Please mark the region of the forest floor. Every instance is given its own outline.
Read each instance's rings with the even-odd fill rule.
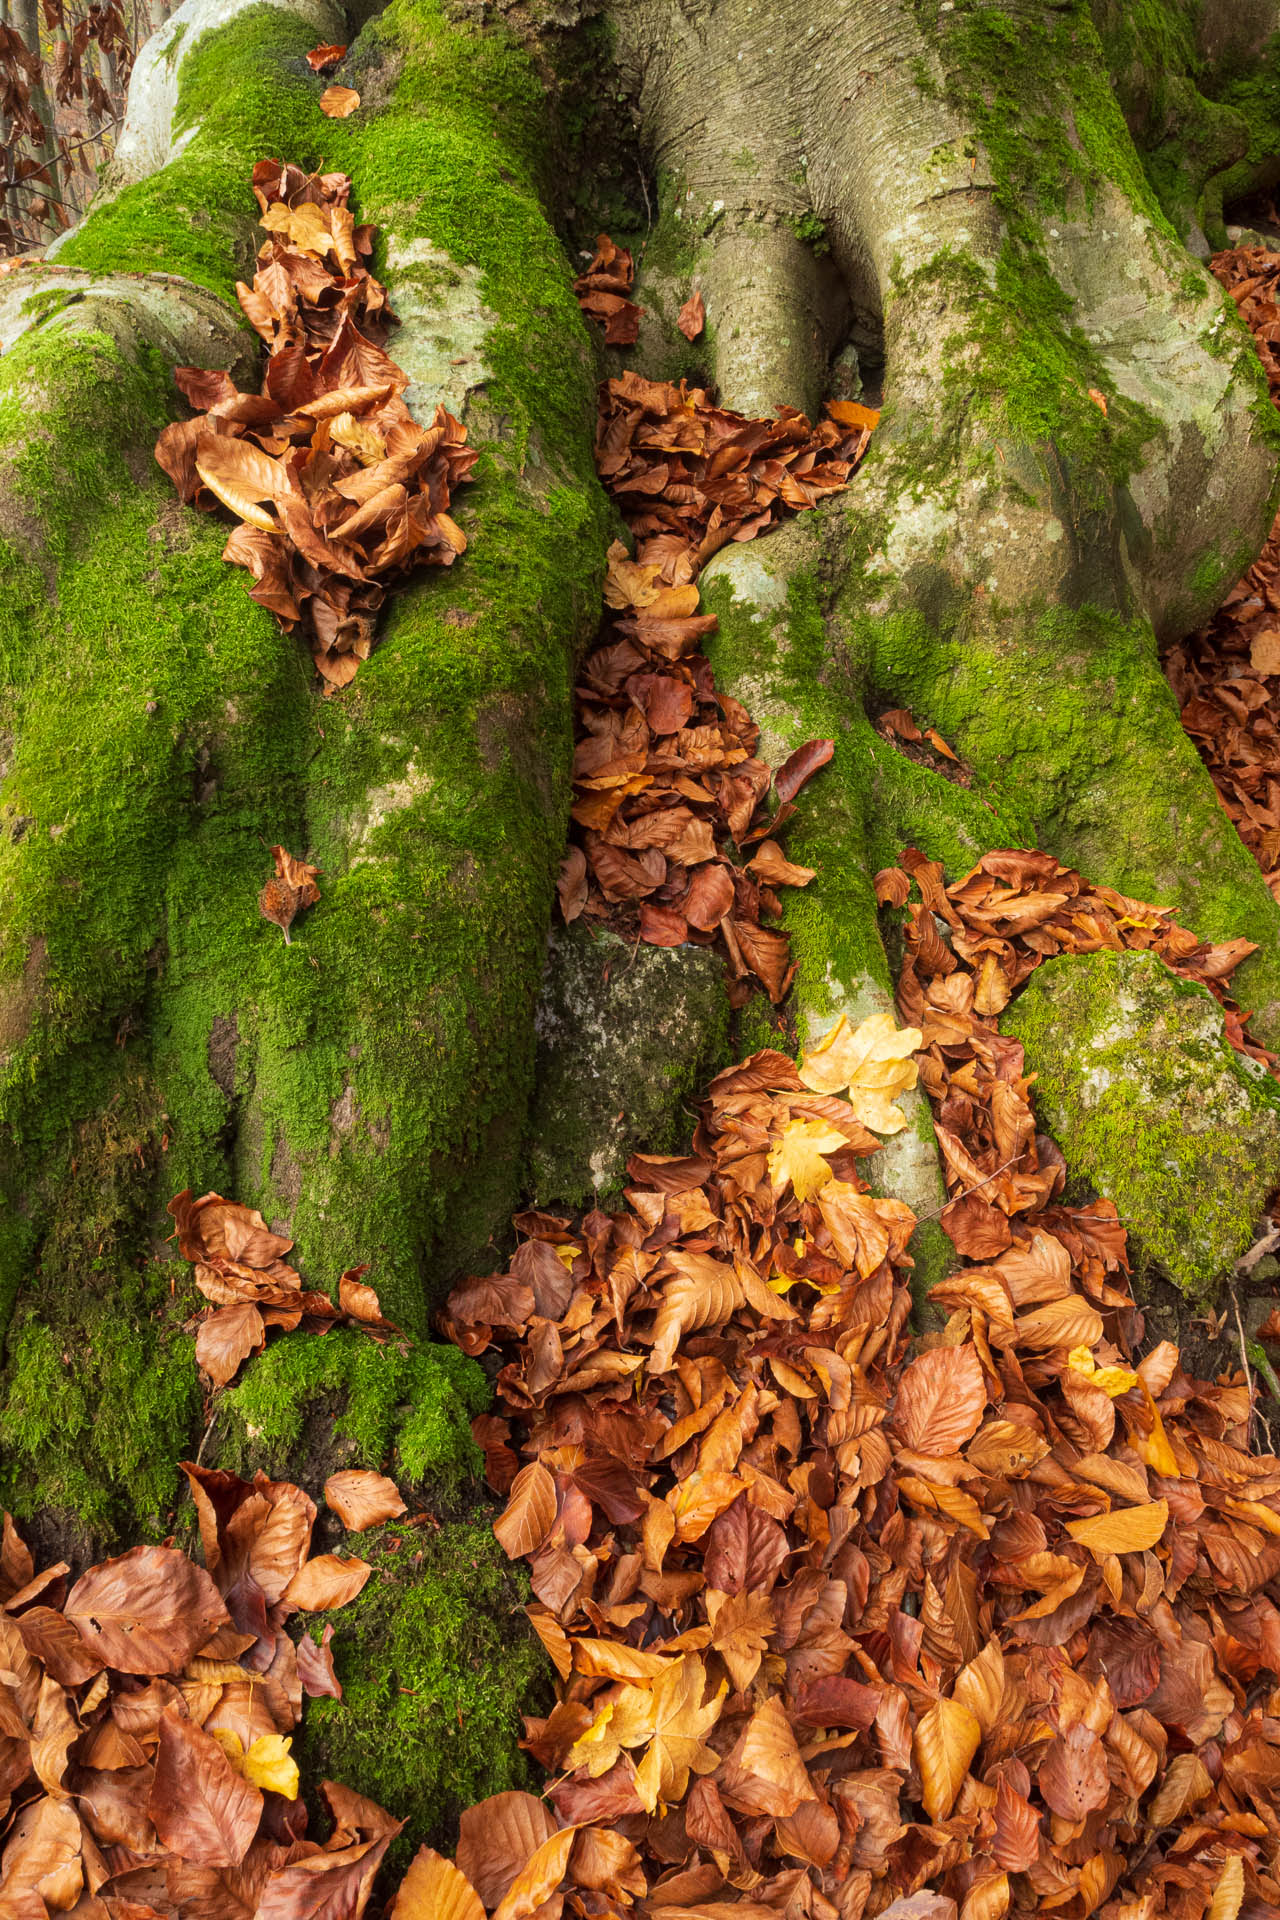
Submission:
[[[146,1920],[159,1913],[356,1920],[374,1898],[402,1920],[623,1920],[634,1912],[681,1920],[994,1920],[1044,1907],[1076,1920],[1256,1920],[1280,1906],[1280,1618],[1264,1589],[1280,1572],[1280,1470],[1255,1390],[1280,1358],[1280,1313],[1248,1347],[1242,1320],[1133,1298],[1126,1233],[1108,1199],[1077,1196],[1061,1153],[1037,1128],[1020,1046],[999,1016],[1047,956],[1068,952],[1152,953],[1221,1002],[1231,1044],[1267,1062],[1229,988],[1246,942],[1215,945],[1031,848],[990,854],[951,884],[927,850],[907,849],[875,886],[905,936],[897,1013],[834,1028],[799,1057],[763,1049],[711,1081],[686,1153],[632,1156],[623,1206],[575,1219],[525,1212],[509,1269],[455,1289],[441,1330],[495,1374],[495,1408],[475,1419],[502,1548],[530,1569],[529,1618],[557,1679],[555,1705],[526,1719],[522,1746],[549,1775],[545,1793],[504,1792],[463,1813],[454,1860],[423,1844],[393,1891],[377,1875],[404,1823],[348,1787],[322,1783],[332,1831],[316,1842],[289,1743],[309,1697],[336,1693],[330,1628],[293,1638],[290,1620],[342,1609],[377,1573],[358,1553],[310,1552],[317,1506],[299,1486],[187,1465],[204,1566],[171,1545],[138,1547],[69,1581],[65,1565],[40,1570],[8,1521],[0,1550],[1,1788],[18,1808],[0,1860],[0,1898],[18,1919]],[[580,677],[573,823],[560,907],[650,944],[716,946],[734,999],[784,997],[793,965],[777,891],[816,879],[786,857],[785,827],[833,746],[813,740],[775,770],[762,765],[753,717],[714,685],[696,576],[711,554],[852,483],[877,418],[862,402],[756,422],[629,371],[603,388],[598,463],[634,539],[610,553],[606,623]],[[345,685],[368,652],[383,581],[415,555],[449,564],[461,550],[447,507],[470,462],[457,421],[414,424],[375,324],[381,295],[339,188],[281,168],[256,180],[272,239],[250,316],[290,364],[255,397],[212,379],[185,387],[198,415],[167,434],[164,463],[185,497],[240,517],[226,556],[252,571],[254,596],[305,632],[326,681]],[[1169,677],[1230,816],[1280,891],[1280,536],[1205,631],[1169,653]],[[340,1317],[375,1341],[396,1336],[360,1271],[343,1276],[338,1303],[303,1289],[284,1240],[236,1203],[178,1197],[179,1245],[209,1303],[196,1350],[212,1384],[225,1385],[268,1340],[312,1338]],[[907,1122],[896,1100],[919,1082],[929,1100],[946,1167],[955,1273],[912,1303],[909,1207],[875,1193],[875,1153]],[[1280,255],[1243,247],[1213,263],[1256,335],[1276,393]],[[330,1476],[324,1501],[350,1537],[408,1512],[393,1479],[357,1469]],[[631,329],[630,260],[604,239],[578,293],[618,345]],[[315,872],[280,848],[262,910],[284,928],[315,897]],[[924,714],[881,719],[905,751],[952,755]],[[299,446],[327,464],[301,515],[281,474]],[[325,533],[360,539],[372,591],[336,576]],[[334,275],[289,267],[320,232]],[[693,290],[681,324],[694,339],[703,317]],[[335,316],[332,277],[360,290]],[[1243,1274],[1232,1307],[1265,1282]]]

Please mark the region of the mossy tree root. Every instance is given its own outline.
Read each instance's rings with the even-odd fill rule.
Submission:
[[[0,1109],[7,1205],[0,1209],[0,1307],[16,1306],[1,1415],[10,1498],[72,1506],[95,1528],[158,1526],[199,1408],[184,1287],[173,1296],[160,1248],[167,1196],[184,1185],[233,1193],[294,1233],[307,1281],[324,1285],[365,1259],[392,1317],[419,1335],[449,1276],[510,1217],[533,1064],[532,1014],[567,812],[572,658],[596,623],[607,521],[591,458],[595,364],[545,202],[553,131],[533,61],[509,35],[449,25],[433,0],[398,1],[364,32],[348,62],[366,105],[348,122],[325,120],[305,54],[317,35],[315,8],[256,4],[198,35],[175,31],[205,17],[193,0],[168,25],[177,77],[165,163],[110,195],[65,245],[56,271],[22,272],[4,284],[31,324],[0,364],[4,635],[0,695]],[[247,598],[245,577],[219,560],[227,526],[178,506],[150,454],[176,407],[171,364],[232,365],[251,386],[257,351],[232,294],[253,261],[252,163],[266,153],[347,170],[356,182],[357,215],[381,228],[380,269],[406,321],[393,343],[428,410],[442,391],[483,455],[456,513],[474,542],[459,567],[407,587],[354,687],[330,702],[316,692],[305,647]],[[286,948],[254,904],[275,840],[320,864],[322,899]],[[118,1457],[87,1415],[105,1344],[118,1353],[133,1435]],[[81,1416],[45,1419],[51,1369]]]
[[[1086,4],[937,7],[892,0],[837,6],[818,45],[804,0],[772,8],[763,23],[747,0],[733,0],[694,22],[660,1],[616,15],[625,55],[643,75],[642,109],[688,232],[714,219],[702,156],[727,150],[749,100],[770,180],[803,159],[803,189],[856,308],[875,298],[885,316],[885,417],[854,489],[818,514],[826,539],[798,533],[792,551],[817,590],[822,631],[797,678],[824,684],[827,726],[863,743],[857,783],[914,808],[915,772],[886,779],[864,715],[904,705],[951,741],[974,784],[947,790],[932,851],[1030,839],[1127,893],[1164,903],[1205,938],[1250,937],[1261,949],[1238,977],[1261,1038],[1280,1039],[1280,911],[1223,814],[1160,673],[1156,643],[1198,624],[1260,547],[1274,509],[1278,429],[1247,337],[1216,285],[1189,257],[1154,194],[1118,107],[1094,22]],[[794,597],[781,541],[766,554],[718,559],[712,570],[774,621]],[[720,649],[732,691],[777,703],[745,646]],[[729,289],[709,315],[717,364],[741,317]],[[847,897],[837,918],[868,929],[866,901]],[[824,884],[817,881],[791,916],[812,914]],[[646,35],[665,52],[641,61]],[[855,810],[840,803],[842,833]]]

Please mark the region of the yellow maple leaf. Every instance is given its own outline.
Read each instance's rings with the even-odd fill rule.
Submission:
[[[799,1068],[800,1078],[812,1091],[844,1095],[863,1124],[875,1132],[894,1135],[907,1125],[906,1115],[892,1101],[917,1085],[918,1069],[912,1055],[922,1044],[923,1036],[919,1028],[896,1029],[892,1013],[886,1011],[871,1015],[853,1030],[842,1015],[834,1027],[803,1055]]]
[[[807,1119],[792,1119],[769,1151],[769,1169],[774,1188],[779,1191],[790,1181],[798,1200],[807,1200],[833,1177],[831,1168],[822,1156],[848,1145],[847,1137],[823,1121]]]
[[[1139,1384],[1139,1376],[1132,1370],[1118,1365],[1099,1367],[1090,1348],[1082,1346],[1069,1350],[1068,1366],[1112,1398],[1117,1398]]]
[[[648,1686],[624,1685],[570,1750],[566,1764],[570,1771],[585,1765],[591,1778],[598,1778],[614,1765],[622,1750],[646,1746],[646,1751],[636,1770],[636,1789],[648,1812],[653,1813],[660,1802],[675,1803],[684,1797],[691,1772],[707,1773],[720,1764],[720,1758],[702,1739],[718,1719],[728,1686],[725,1681],[710,1701],[702,1703],[706,1680],[704,1664],[695,1654],[683,1655]]]

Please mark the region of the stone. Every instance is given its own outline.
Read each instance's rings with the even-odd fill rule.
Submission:
[[[1157,1267],[1191,1298],[1204,1302],[1252,1242],[1267,1199],[1280,1182],[1280,1088],[1260,1064],[1236,1051],[1226,1038],[1222,1010],[1206,989],[1176,977],[1154,954],[1110,951],[1050,959],[1039,968],[1001,1019],[1002,1031],[1022,1040],[1039,1125],[1056,1139],[1067,1159],[1069,1181],[1084,1180],[1114,1202],[1137,1250],[1139,1267]]]
[[[695,1103],[707,1078],[729,1060],[729,1009],[720,957],[707,948],[635,946],[579,923],[553,930],[536,1020],[537,1044],[536,1087],[529,1134],[532,1189],[539,1205],[591,1205],[621,1192],[628,1155],[634,1151],[679,1152],[689,1144]]]

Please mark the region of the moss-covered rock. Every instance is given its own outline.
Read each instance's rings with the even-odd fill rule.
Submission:
[[[358,1538],[358,1549],[376,1567],[358,1600],[333,1615],[333,1654],[345,1697],[308,1702],[298,1755],[305,1779],[334,1778],[377,1800],[409,1822],[395,1852],[404,1860],[424,1838],[452,1849],[458,1811],[492,1793],[533,1784],[531,1770],[516,1746],[521,1712],[537,1712],[549,1704],[547,1661],[522,1613],[528,1583],[503,1555],[486,1520],[431,1529],[395,1525]],[[324,1623],[312,1619],[310,1629],[318,1640]]]
[[[469,1419],[489,1405],[490,1391],[481,1368],[452,1346],[408,1346],[396,1340],[382,1345],[356,1329],[338,1329],[322,1337],[303,1333],[282,1336],[248,1364],[221,1401],[214,1454],[220,1464],[248,1477],[259,1468],[273,1475],[302,1475],[314,1485],[339,1468],[364,1468],[389,1472],[401,1482],[425,1486],[434,1495],[456,1496],[467,1480],[476,1481],[482,1458],[470,1435]]]
[[[1023,1041],[1039,1122],[1059,1141],[1071,1172],[1114,1201],[1144,1261],[1161,1269],[1191,1297],[1204,1297],[1253,1240],[1255,1224],[1280,1177],[1280,1092],[1261,1067],[1233,1049],[1226,1039],[1221,1011],[1205,989],[1179,979],[1155,956],[1137,952],[1061,956],[1042,965],[1001,1019],[1002,1030]]]
[[[539,1204],[591,1205],[616,1195],[622,1187],[627,1156],[635,1149],[673,1153],[685,1146],[692,1129],[693,1105],[707,1076],[728,1061],[729,1011],[720,958],[708,949],[632,947],[614,935],[578,926],[553,932],[538,1013],[537,1089],[530,1124],[531,1185]]]

